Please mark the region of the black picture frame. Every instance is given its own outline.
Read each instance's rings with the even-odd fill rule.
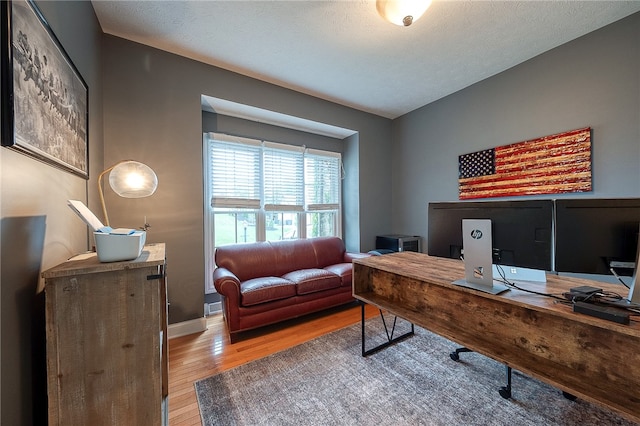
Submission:
[[[2,91],[2,146],[9,147],[46,163],[88,179],[88,87],[33,0],[20,0],[10,1],[2,0],[1,5],[1,28],[3,40],[0,50],[2,65],[1,87]]]

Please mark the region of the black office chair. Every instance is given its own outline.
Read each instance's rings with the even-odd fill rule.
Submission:
[[[512,367],[506,366],[507,382],[507,386],[500,387],[499,392],[500,396],[506,399],[511,398]],[[472,350],[465,347],[461,347],[456,349],[455,351],[450,353],[450,358],[455,361],[458,362],[460,358],[459,355],[460,353],[473,352]]]

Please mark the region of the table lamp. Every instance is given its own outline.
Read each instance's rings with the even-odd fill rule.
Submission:
[[[110,172],[109,177],[109,183],[113,191],[123,198],[142,198],[147,197],[153,194],[157,188],[158,182],[157,176],[151,168],[144,164],[136,161],[128,160],[123,160],[104,170],[98,177],[98,186],[101,203],[106,226],[110,226],[109,220],[105,203],[102,183],[102,179],[105,174]]]

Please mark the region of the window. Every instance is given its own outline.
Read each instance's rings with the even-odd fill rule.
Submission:
[[[204,136],[205,154],[205,236],[208,277],[213,270],[212,257],[215,246],[232,243],[305,238],[324,236],[341,235],[341,157],[340,153],[308,149],[303,147],[210,133]],[[209,282],[207,292],[215,291]]]
[[[337,222],[338,216],[336,212],[340,211],[340,156],[332,156],[320,151],[308,150],[305,156],[305,177],[304,181],[306,206],[306,235],[314,237],[335,235],[339,226]]]

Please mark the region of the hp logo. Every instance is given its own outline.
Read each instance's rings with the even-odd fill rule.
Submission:
[[[473,229],[470,234],[472,238],[477,240],[481,239],[483,235],[482,231],[478,229]]]

